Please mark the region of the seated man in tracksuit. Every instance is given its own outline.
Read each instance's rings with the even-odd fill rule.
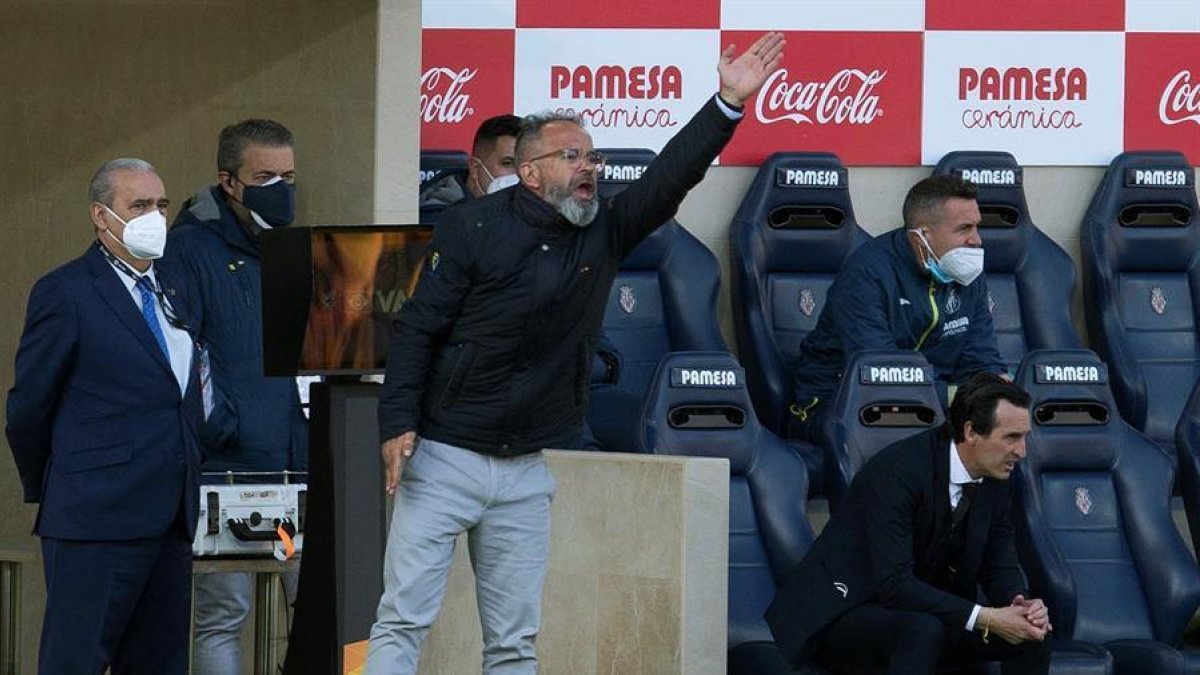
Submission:
[[[980,372],[1005,373],[997,346],[984,274],[984,253],[978,227],[981,219],[975,185],[954,176],[933,176],[916,183],[908,192],[903,207],[904,227],[879,236],[850,254],[836,277],[815,329],[803,340],[794,376],[794,402],[790,408],[788,436],[818,442],[831,400],[838,387],[847,358],[857,351],[877,349],[919,350],[933,366],[944,399],[946,388]]]

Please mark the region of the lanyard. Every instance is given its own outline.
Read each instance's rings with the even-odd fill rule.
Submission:
[[[165,296],[156,278],[149,279],[153,294],[162,310],[163,315],[172,327],[186,332],[195,339],[195,331],[179,318],[173,307]],[[114,266],[117,270],[133,280],[137,284],[145,276],[139,274],[116,256],[97,239],[96,245],[109,263]]]

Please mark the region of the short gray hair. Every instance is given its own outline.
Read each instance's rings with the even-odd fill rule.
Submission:
[[[90,181],[89,192],[89,201],[111,207],[114,190],[112,182],[113,174],[119,171],[130,170],[147,172],[157,174],[155,168],[148,162],[142,159],[125,157],[112,160],[105,163],[97,170]]]
[[[567,112],[546,110],[542,112],[528,115],[522,119],[519,132],[515,146],[515,154],[519,162],[523,161],[528,151],[528,147],[541,139],[542,131],[546,125],[557,122],[567,122],[575,124],[581,128],[585,127],[584,120],[577,114],[573,112]]]

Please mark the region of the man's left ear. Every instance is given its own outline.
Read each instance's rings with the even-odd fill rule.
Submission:
[[[517,173],[524,184],[533,190],[537,190],[540,186],[540,173],[534,165],[530,163],[526,163],[518,166]]]
[[[974,438],[978,436],[972,424],[969,420],[964,423],[963,432],[964,442],[973,442]]]

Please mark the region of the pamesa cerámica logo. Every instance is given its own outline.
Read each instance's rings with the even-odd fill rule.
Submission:
[[[680,121],[663,102],[683,99],[683,74],[679,66],[658,64],[625,66],[619,65],[552,64],[548,68],[550,98],[558,103],[557,112],[578,115],[588,126],[606,128],[666,128],[678,126]]]
[[[1087,72],[1081,67],[1063,66],[1039,68],[1016,66],[1007,68],[987,67],[980,68],[964,67],[959,68],[958,89],[958,100],[971,104],[963,109],[961,121],[965,129],[1071,129],[1082,127],[1083,122],[1071,103],[1087,101],[1088,92]]]

